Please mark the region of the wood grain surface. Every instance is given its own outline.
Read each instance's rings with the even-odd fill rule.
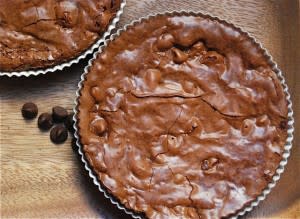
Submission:
[[[53,106],[60,105],[72,110],[78,82],[88,59],[61,72],[57,72],[42,76],[26,78],[0,78],[0,140],[1,148],[0,152],[1,166],[0,172],[1,184],[1,218],[127,218],[131,218],[109,203],[92,183],[76,153],[71,148],[71,137],[63,145],[53,145],[49,139],[49,132],[40,132],[36,125],[37,120],[29,121],[24,121],[20,113],[20,109],[23,103],[30,101],[37,103],[40,112],[50,111]],[[292,153],[286,169],[279,182],[268,197],[263,202],[243,218],[300,218],[300,82],[300,4],[298,0],[220,0],[216,1],[212,0],[129,0],[119,26],[119,28],[133,20],[151,13],[163,12],[169,10],[190,10],[208,13],[229,21],[249,32],[259,40],[269,51],[284,73],[292,95],[294,112],[296,121]]]

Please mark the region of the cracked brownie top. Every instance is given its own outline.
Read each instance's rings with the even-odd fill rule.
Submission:
[[[90,47],[104,32],[120,6],[120,0],[34,0],[30,1],[26,0],[0,0],[0,70],[5,71],[17,71],[47,67],[62,63],[76,57]]]
[[[79,132],[85,155],[99,179],[109,192],[128,208],[144,214],[149,218],[220,218],[232,215],[256,198],[272,179],[281,159],[287,133],[287,101],[280,82],[268,62],[262,51],[248,36],[229,25],[206,18],[190,16],[157,16],[130,27],[106,47],[93,63],[84,81],[78,106]]]

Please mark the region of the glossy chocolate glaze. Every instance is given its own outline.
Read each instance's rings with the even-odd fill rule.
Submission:
[[[0,70],[7,71],[25,70],[45,67],[61,63],[77,56],[91,46],[104,32],[120,6],[120,0],[36,0],[32,1],[16,0],[0,0]]]
[[[205,18],[189,16],[158,16],[131,27],[108,45],[91,66],[84,82],[79,101],[79,132],[85,155],[103,185],[128,208],[143,213],[149,218],[220,218],[232,215],[256,198],[271,180],[280,161],[287,134],[286,130],[287,102],[281,84],[269,65],[263,51],[245,35],[229,25]]]

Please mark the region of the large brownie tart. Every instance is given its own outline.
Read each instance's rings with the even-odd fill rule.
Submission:
[[[86,75],[80,93],[77,118],[80,138],[84,154],[99,180],[109,193],[127,208],[143,214],[148,218],[222,218],[234,215],[258,197],[271,181],[281,160],[287,136],[287,99],[279,79],[272,69],[264,52],[249,36],[231,25],[205,17],[177,15],[158,15],[129,27],[106,46],[93,62]]]
[[[76,57],[90,47],[106,30],[110,22],[120,7],[120,0],[41,0],[35,1],[13,0],[0,0],[0,71],[17,71],[42,68],[62,63]]]

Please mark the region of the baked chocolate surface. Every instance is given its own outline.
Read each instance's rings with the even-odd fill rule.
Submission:
[[[120,0],[36,0],[32,1],[16,0],[0,0],[0,71],[17,71],[40,68],[56,65],[72,59],[79,55],[87,49],[105,32],[108,25],[115,15],[120,6]]]
[[[262,51],[248,36],[230,25],[206,18],[190,16],[165,16],[151,18],[129,28],[107,46],[91,66],[81,89],[78,109],[79,133],[86,158],[101,182],[113,196],[128,208],[144,214],[149,218],[216,218],[227,217],[235,213],[257,197],[272,179],[281,159],[287,135],[286,126],[280,125],[287,122],[287,101],[280,82]]]

